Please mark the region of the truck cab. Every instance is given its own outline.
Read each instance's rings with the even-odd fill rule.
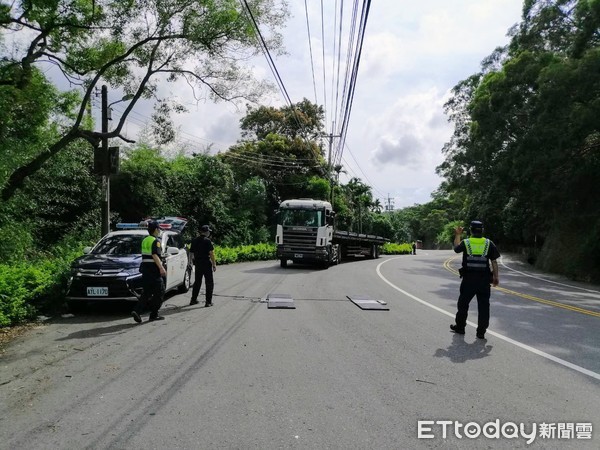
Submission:
[[[337,246],[332,244],[334,228],[335,216],[331,203],[326,201],[309,199],[294,199],[281,202],[278,212],[278,221],[276,238],[277,250],[277,255],[282,267],[286,267],[288,260],[298,263],[319,263],[325,266],[339,262],[339,252]]]
[[[289,259],[296,263],[315,263],[324,268],[337,264],[341,261],[342,257],[346,258],[350,256],[364,258],[375,259],[379,257],[380,246],[390,241],[384,237],[347,231],[337,230],[335,226],[335,213],[330,202],[311,199],[294,199],[281,202],[278,212],[278,221],[276,238],[277,254],[281,267],[287,267]]]

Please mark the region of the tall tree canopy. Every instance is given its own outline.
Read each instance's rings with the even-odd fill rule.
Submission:
[[[170,139],[168,114],[183,107],[172,104],[159,87],[162,82],[185,81],[190,85],[196,99],[207,98],[214,100],[257,99],[268,86],[254,79],[249,69],[239,64],[260,51],[256,32],[239,2],[230,0],[22,0],[10,3],[0,2],[0,24],[3,38],[0,65],[0,99],[5,100],[40,84],[38,67],[54,65],[80,96],[79,101],[59,117],[54,118],[58,134],[0,181],[2,199],[9,199],[29,175],[35,172],[50,158],[76,140],[84,139],[97,146],[102,137],[114,138],[120,136],[127,116],[140,98],[154,99],[157,106],[155,116],[161,125],[157,130],[161,138]],[[114,129],[105,134],[91,130],[83,124],[87,106],[98,85],[104,83],[132,98]],[[280,48],[281,40],[277,30],[287,16],[287,4],[279,0],[255,0],[247,2],[271,50]],[[0,142],[3,159],[7,150],[7,142]],[[3,101],[0,110],[8,108],[10,116],[11,104]],[[19,127],[12,127],[8,132],[18,133]]]
[[[243,136],[243,140],[221,155],[224,160],[232,166],[238,181],[243,182],[255,176],[264,180],[269,192],[271,209],[275,208],[279,201],[289,198],[304,197],[315,187],[314,182],[310,182],[310,178],[326,175],[325,163],[318,140],[323,130],[323,108],[305,99],[288,107],[277,108],[261,106],[257,108],[249,107],[247,114],[240,122]]]
[[[600,206],[596,199],[596,187],[600,181],[600,16],[600,0],[529,0],[524,3],[523,22],[512,30],[513,36],[510,45],[495,52],[481,72],[458,84],[446,108],[455,125],[454,135],[444,149],[446,160],[437,170],[449,182],[445,187],[451,191],[460,190],[467,194],[470,214],[505,227],[497,235],[516,243],[533,243],[539,238],[548,239],[541,255],[561,252],[567,247],[573,257],[566,259],[572,268],[557,268],[562,271],[573,271],[578,261],[587,261],[588,270],[592,259],[600,269],[600,260],[597,256],[600,246]],[[549,255],[547,261],[560,259]]]

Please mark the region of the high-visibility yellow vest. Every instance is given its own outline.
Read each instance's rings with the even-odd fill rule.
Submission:
[[[468,271],[478,271],[489,270],[487,254],[489,249],[490,243],[489,239],[472,237],[464,240],[467,252],[466,267]]]
[[[142,242],[142,263],[154,263],[152,256],[152,248],[156,237],[152,235],[148,235]]]

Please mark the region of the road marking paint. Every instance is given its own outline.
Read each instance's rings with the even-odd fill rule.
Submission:
[[[558,302],[544,299],[530,295],[521,293],[498,286],[493,288],[493,289],[529,300],[556,307],[580,313],[596,317],[600,317],[600,312],[595,311],[582,308]],[[450,266],[450,262],[457,258],[459,256],[454,256],[444,262],[444,268],[449,271],[455,274],[459,273]],[[548,281],[541,278],[537,278],[544,281]]]
[[[600,381],[600,374],[567,361],[510,338],[501,334],[488,329],[486,333],[544,358],[591,377]],[[390,261],[401,258],[399,257],[387,259],[376,266],[376,271],[379,277],[386,283],[394,289],[414,300],[430,308],[454,319],[455,315],[449,312],[415,296],[395,285],[384,277],[381,272],[380,269],[382,265]],[[478,326],[471,321],[467,321],[467,324],[475,328]]]
[[[518,273],[522,275],[550,283],[571,288],[585,291],[593,293],[600,293],[600,291],[598,290],[589,289],[576,286],[558,282],[541,277],[535,276],[509,267],[504,263],[503,256],[500,259],[502,266],[511,271]]]

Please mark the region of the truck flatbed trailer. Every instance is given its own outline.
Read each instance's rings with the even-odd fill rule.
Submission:
[[[362,234],[346,231],[333,231],[333,241],[339,240],[342,241],[355,241],[369,243],[373,243],[382,245],[387,242],[389,242],[389,239],[379,236],[374,235]]]

